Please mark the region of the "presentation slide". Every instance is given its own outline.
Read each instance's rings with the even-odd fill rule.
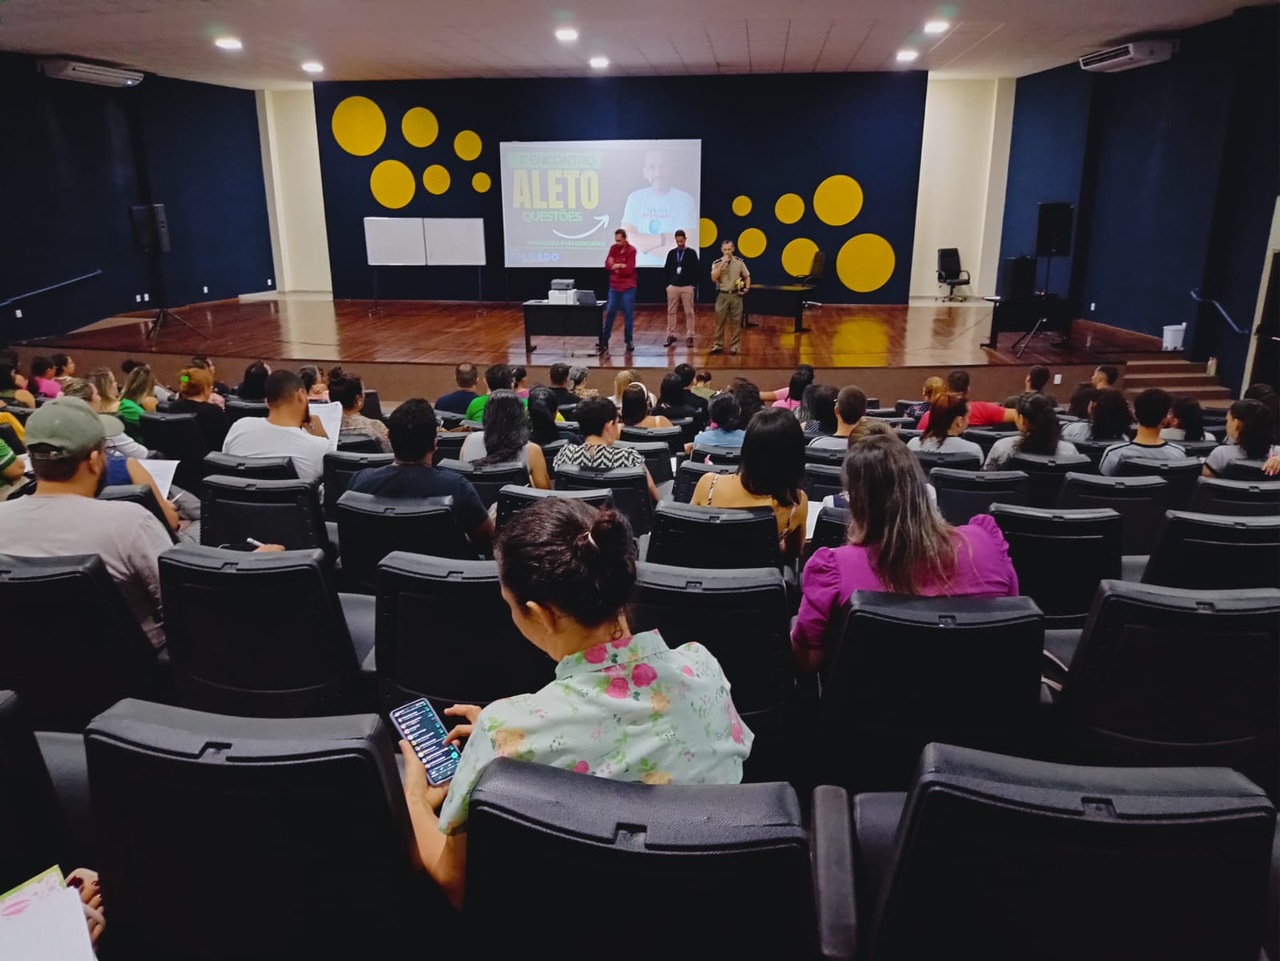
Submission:
[[[629,242],[637,248],[637,267],[661,267],[674,243],[670,236],[679,228],[685,231],[689,248],[698,249],[701,140],[628,140],[624,141],[502,142],[500,148],[504,219],[505,266],[514,267],[602,268],[616,228],[626,229]]]

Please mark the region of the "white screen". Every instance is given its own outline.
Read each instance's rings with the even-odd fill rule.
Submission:
[[[433,266],[454,265],[481,266],[485,265],[484,223],[482,219],[442,218],[427,218],[423,222],[426,245],[427,264]]]
[[[505,142],[500,144],[503,209],[505,266],[512,267],[602,268],[616,229],[623,226],[637,251],[637,267],[662,266],[671,243],[668,237],[647,252],[651,237],[684,229],[689,247],[698,249],[701,141],[695,140],[631,140],[627,141]]]
[[[364,222],[367,256],[367,264],[372,265],[423,265],[427,264],[425,242],[421,218],[397,218],[365,217]]]

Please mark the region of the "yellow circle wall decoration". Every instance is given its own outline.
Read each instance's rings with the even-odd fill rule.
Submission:
[[[699,238],[700,246],[704,248],[713,246],[716,242],[718,234],[718,228],[715,222],[708,218],[702,217],[699,223]]]
[[[834,175],[825,179],[814,192],[813,209],[821,221],[832,226],[842,226],[849,223],[858,215],[863,205],[863,192],[859,183],[848,175]]]
[[[736,244],[738,253],[747,258],[754,258],[763,254],[767,244],[767,238],[763,231],[754,227],[743,230],[739,236]]]
[[[808,276],[813,263],[813,258],[819,249],[818,245],[813,241],[807,238],[796,238],[786,244],[781,255],[782,266],[789,275],[796,277]]]
[[[438,164],[433,164],[424,171],[423,178],[423,184],[427,191],[435,195],[441,195],[449,189],[451,179],[448,169]]]
[[[775,215],[782,224],[793,224],[799,221],[805,212],[805,201],[798,195],[794,193],[788,193],[780,196],[775,205]]]
[[[491,180],[490,175],[484,172],[477,172],[472,178],[471,182],[474,190],[479,193],[486,193],[491,187]]]
[[[385,117],[375,102],[363,96],[352,96],[341,101],[334,110],[331,121],[332,132],[337,143],[344,151],[356,156],[370,156],[384,143],[387,127]]]
[[[397,160],[384,160],[375,167],[370,176],[370,189],[376,201],[383,206],[390,209],[401,209],[413,199],[416,187],[414,175],[408,166]]]
[[[454,140],[454,149],[457,156],[464,161],[472,161],[480,156],[482,149],[482,141],[478,134],[470,130],[463,130],[457,134]]]
[[[423,107],[414,107],[407,111],[402,118],[401,128],[404,138],[411,146],[422,148],[429,146],[436,141],[439,133],[439,123],[433,112]]]
[[[852,291],[863,293],[877,290],[888,282],[894,271],[896,260],[893,248],[885,238],[877,234],[865,233],[857,235],[846,241],[838,253],[836,261],[837,274],[841,282]]]
[[[744,195],[738,195],[732,202],[731,208],[734,214],[740,217],[746,216],[751,212],[753,205],[751,199]]]

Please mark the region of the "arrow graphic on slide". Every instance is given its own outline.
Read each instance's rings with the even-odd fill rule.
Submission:
[[[565,239],[580,239],[588,236],[607,226],[609,222],[609,215],[602,215],[594,218],[597,222],[596,226],[583,233],[575,235],[564,234],[557,230],[553,230],[553,233]]]

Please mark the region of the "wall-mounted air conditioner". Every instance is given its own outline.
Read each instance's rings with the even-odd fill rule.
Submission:
[[[1151,41],[1138,41],[1084,56],[1079,59],[1079,64],[1083,70],[1095,72],[1118,72],[1170,60],[1176,50],[1176,41],[1166,40],[1155,40]]]
[[[69,80],[113,87],[128,87],[137,85],[143,80],[143,74],[137,71],[91,63],[64,59],[43,59],[38,62],[39,71],[44,75],[51,78]]]

